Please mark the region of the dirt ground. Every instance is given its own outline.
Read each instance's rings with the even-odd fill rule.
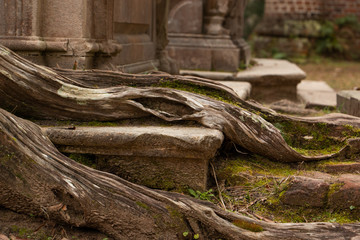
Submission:
[[[302,64],[297,64],[301,69],[306,72],[307,76],[306,80],[318,80],[325,81],[333,88],[337,91],[342,90],[352,90],[356,87],[360,87],[360,62],[342,61],[336,61],[328,59],[322,59],[310,61]]]
[[[0,208],[0,240],[2,234],[8,237],[12,240],[14,239],[19,240],[88,240],[113,240],[102,233],[92,229],[79,228],[71,227],[64,225],[60,225],[52,221],[23,214],[19,214],[1,207]]]

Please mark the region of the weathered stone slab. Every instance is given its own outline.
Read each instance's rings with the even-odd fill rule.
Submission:
[[[305,72],[301,70],[298,66],[285,60],[269,59],[254,59],[256,65],[246,70],[238,72],[236,76],[236,81],[245,81],[251,83],[252,89],[251,97],[259,101],[266,102],[271,102],[283,99],[297,101],[296,91],[296,87],[299,82],[306,77]]]
[[[347,209],[351,206],[358,208],[360,207],[360,176],[353,174],[344,174],[339,176],[337,183],[332,184],[329,194],[328,198],[329,206],[333,208]]]
[[[336,93],[326,82],[322,81],[318,81],[302,80],[301,83],[297,85],[297,93],[299,100],[300,100],[306,104],[306,108],[335,108],[336,106]]]
[[[285,99],[296,101],[297,99],[297,92],[296,87],[300,81],[306,77],[306,74],[298,67],[296,65],[285,60],[265,59],[254,59],[256,65],[245,70],[234,73],[232,72],[197,71],[193,70],[182,70],[179,72],[183,75],[193,75],[215,80],[225,80],[243,82],[248,82],[252,85],[251,94],[251,98],[264,102],[272,102]]]
[[[251,84],[247,82],[228,81],[227,81],[219,81],[220,83],[229,87],[232,88],[239,97],[240,98],[245,100],[246,99],[250,96],[251,90]]]
[[[111,172],[129,180],[152,187],[165,188],[169,189],[187,186],[196,189],[202,190],[206,189],[209,161],[215,154],[221,145],[224,137],[220,131],[206,128],[178,126],[158,127],[160,126],[120,126],[116,127],[78,127],[74,130],[58,127],[43,128],[53,144],[57,145],[60,151],[66,153],[89,154],[94,155],[96,168],[102,170]]]
[[[340,91],[337,95],[337,106],[338,108],[341,112],[355,116],[360,117],[360,91],[356,90],[349,90],[345,91]]]

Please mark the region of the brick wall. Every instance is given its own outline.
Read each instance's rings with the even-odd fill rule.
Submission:
[[[270,18],[283,19],[305,20],[314,19],[314,20],[321,19],[333,19],[344,16],[352,14],[357,15],[360,21],[360,0],[266,0],[265,12],[265,16]]]
[[[298,20],[307,19],[317,19],[321,18],[322,14],[323,4],[323,0],[266,0],[265,11],[265,17],[279,18],[294,19]]]
[[[327,0],[326,4],[324,4],[324,11],[329,18],[333,19],[346,16],[349,15],[356,15],[360,21],[360,0]]]

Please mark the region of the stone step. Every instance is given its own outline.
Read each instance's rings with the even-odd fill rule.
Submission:
[[[306,77],[305,72],[301,70],[298,66],[286,60],[270,59],[253,59],[257,63],[252,67],[243,71],[239,71],[236,76],[236,80],[249,82],[252,86],[251,98],[263,102],[268,103],[284,99],[295,101],[297,100],[296,91],[296,87],[299,82]]]
[[[199,71],[191,70],[182,70],[179,72],[183,75],[192,75],[215,80],[219,80],[248,82],[252,85],[251,94],[251,98],[255,99],[262,102],[272,102],[283,99],[287,99],[295,101],[297,100],[296,89],[297,84],[306,77],[305,72],[301,70],[298,66],[285,60],[269,59],[254,59],[255,65],[245,70],[240,71],[236,73],[230,72]]]
[[[323,81],[319,81],[303,80],[297,87],[297,95],[299,100],[306,104],[306,108],[328,108],[332,109],[336,108],[336,93],[327,83]]]
[[[339,163],[337,164],[326,164],[322,166],[322,168],[325,172],[333,174],[348,173],[360,173],[360,163]]]
[[[119,126],[115,127],[77,127],[73,130],[62,127],[49,127],[43,128],[45,132],[50,139],[58,148],[62,153],[91,154],[91,159],[98,170],[111,172],[131,181],[154,188],[170,189],[184,187],[188,187],[199,190],[205,190],[207,185],[209,160],[214,157],[217,151],[220,147],[224,138],[223,133],[217,130],[197,127],[177,126]]]
[[[331,209],[336,209],[349,210],[358,209],[360,206],[360,175],[356,174],[344,174],[330,178],[313,178],[298,176],[293,177],[286,190],[282,194],[280,200],[285,204],[294,206],[313,207],[327,207]]]
[[[337,106],[340,111],[347,114],[355,116],[360,117],[360,91],[358,90],[349,90],[345,91],[341,91],[337,93]]]

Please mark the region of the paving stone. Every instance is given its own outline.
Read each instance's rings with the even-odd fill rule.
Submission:
[[[287,82],[295,82],[299,83],[303,79],[306,77],[305,72],[299,68],[296,64],[291,63],[287,60],[269,59],[263,59],[257,58],[254,59],[255,65],[243,71],[239,71],[236,76],[236,79],[239,80],[247,81],[251,83],[260,83],[266,85],[272,86],[277,85],[277,81],[286,83]]]
[[[306,108],[335,108],[336,106],[336,93],[327,83],[323,81],[319,81],[303,80],[297,87],[297,93],[299,100],[300,100],[306,104]]]
[[[288,190],[281,196],[281,201],[286,204],[296,206],[303,206],[320,207],[325,206],[327,193],[329,188],[329,184],[323,180],[319,179],[304,177],[297,176],[292,181],[289,186]]]
[[[301,70],[298,66],[285,60],[271,59],[254,59],[256,65],[246,70],[238,72],[236,76],[236,80],[249,82],[252,86],[251,98],[263,102],[268,103],[284,99],[295,101],[297,100],[296,91],[296,87],[299,82],[306,77],[305,72]]]
[[[343,209],[347,209],[351,206],[358,208],[360,207],[360,175],[350,174],[344,174],[339,176],[338,182],[334,183],[330,188],[331,188],[330,192],[328,196],[328,201],[329,207],[334,208]]]
[[[249,98],[251,91],[251,84],[247,82],[229,81],[219,81],[220,83],[229,87],[232,88],[239,97],[240,98],[244,100],[248,98]]]
[[[360,91],[356,90],[348,90],[344,91],[341,91],[337,93],[337,106],[340,111],[347,114],[355,116],[360,117]]]
[[[58,147],[60,151],[65,153],[92,154],[97,169],[111,172],[131,181],[152,187],[165,188],[173,188],[187,186],[195,189],[206,190],[209,160],[213,158],[222,143],[224,137],[221,131],[206,128],[179,126],[169,126],[165,127],[155,126],[120,126],[116,127],[77,127],[73,130],[57,127],[50,127],[44,128],[44,130],[52,142]]]

